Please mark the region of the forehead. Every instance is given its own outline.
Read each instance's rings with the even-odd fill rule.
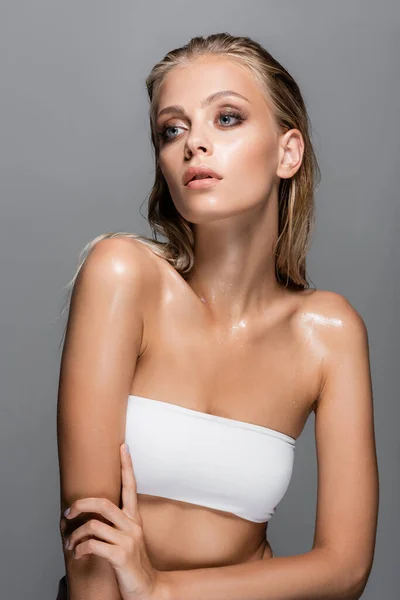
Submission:
[[[247,67],[225,57],[205,56],[194,59],[189,64],[174,66],[164,79],[159,92],[157,107],[157,112],[167,106],[179,104],[188,109],[200,107],[202,101],[211,94],[223,90],[232,90],[246,97],[254,107],[266,108],[266,99],[256,82],[254,77]]]

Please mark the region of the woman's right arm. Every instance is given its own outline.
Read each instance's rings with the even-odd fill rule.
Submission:
[[[83,523],[93,518],[109,523],[100,515],[87,513],[70,523],[63,515],[66,508],[79,498],[92,497],[105,497],[121,507],[121,478],[120,445],[125,439],[126,411],[137,359],[142,345],[144,293],[149,275],[148,270],[143,268],[143,250],[131,239],[109,238],[100,241],[91,251],[80,271],[73,290],[61,364],[58,399],[57,428],[61,502],[60,529],[62,540]],[[91,554],[75,560],[70,552],[62,544],[69,588],[69,600],[121,600],[114,571],[106,559]]]

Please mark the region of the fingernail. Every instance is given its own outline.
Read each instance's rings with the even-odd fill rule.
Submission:
[[[124,450],[128,455],[129,451],[129,447],[127,443],[125,443],[124,446]]]
[[[68,515],[70,512],[70,508],[67,508],[64,513],[64,516],[68,516]]]

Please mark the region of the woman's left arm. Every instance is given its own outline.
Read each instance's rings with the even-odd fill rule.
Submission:
[[[279,600],[327,600],[342,599],[355,600],[361,597],[372,567],[375,544],[379,498],[379,486],[374,429],[373,404],[367,331],[364,322],[358,313],[344,297],[333,292],[326,292],[323,314],[317,314],[318,342],[323,350],[321,391],[315,411],[315,425],[318,471],[318,489],[316,526],[312,550],[304,554],[227,566],[178,571],[160,572],[166,584],[167,596],[170,600]]]

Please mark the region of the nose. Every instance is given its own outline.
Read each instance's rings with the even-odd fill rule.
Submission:
[[[212,151],[212,146],[211,142],[207,137],[204,131],[199,129],[195,130],[194,131],[193,127],[186,139],[185,150],[185,156],[188,158],[198,153],[205,154],[203,153],[210,154]]]

